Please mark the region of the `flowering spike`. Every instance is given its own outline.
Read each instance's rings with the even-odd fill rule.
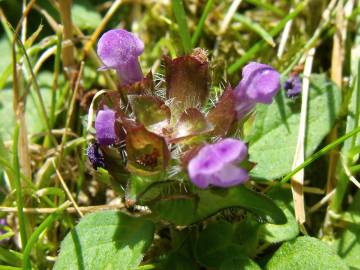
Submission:
[[[277,93],[280,88],[280,75],[273,67],[260,63],[255,62],[251,62],[244,67],[242,73],[243,77],[242,79],[235,89],[235,93],[237,101],[236,107],[238,118],[240,118],[247,114],[255,105],[257,103],[271,104],[273,98]]]
[[[237,166],[237,164],[244,160],[247,155],[247,146],[241,141],[236,139],[228,138],[211,145],[205,145],[189,163],[188,166],[188,170],[191,181],[200,188],[206,188],[210,185],[221,187],[229,187],[243,183],[248,180],[249,176],[246,170]]]
[[[301,93],[302,88],[302,84],[301,80],[299,76],[289,76],[288,80],[285,82],[284,87],[286,94],[288,98],[293,98],[297,96]]]
[[[115,143],[117,138],[115,128],[115,115],[116,115],[115,111],[114,111],[110,109],[106,109],[104,110],[100,110],[97,115],[95,121],[96,136],[97,140],[100,145],[110,145]]]
[[[144,49],[144,45],[142,41],[130,32],[122,29],[117,29],[108,31],[102,35],[98,43],[97,53],[105,65],[104,68],[109,69],[115,69],[120,77],[121,83],[123,85],[139,81],[143,79],[143,74],[138,60],[138,56],[141,55]]]

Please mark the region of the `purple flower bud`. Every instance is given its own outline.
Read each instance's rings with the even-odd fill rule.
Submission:
[[[200,188],[206,188],[210,185],[221,187],[229,187],[240,184],[248,180],[249,176],[246,170],[237,166],[237,164],[244,160],[247,155],[247,146],[241,141],[236,139],[228,138],[220,141],[214,144],[205,145],[198,153],[188,164],[188,170],[191,181]]]
[[[110,145],[115,143],[117,136],[116,137],[115,124],[115,111],[114,111],[110,109],[106,109],[104,110],[100,110],[97,115],[95,121],[96,136],[97,140],[100,145]]]
[[[285,82],[284,87],[286,94],[288,98],[293,98],[297,96],[301,93],[302,88],[302,84],[301,80],[299,76],[296,76],[290,75],[287,81]]]
[[[97,167],[105,167],[104,159],[103,154],[102,154],[98,144],[96,143],[89,143],[87,150],[87,156],[92,165],[94,169],[97,169]]]
[[[105,65],[103,68],[110,69],[115,69],[120,77],[121,83],[123,85],[139,81],[143,79],[143,74],[138,60],[138,56],[141,55],[144,49],[144,44],[140,39],[128,31],[121,29],[114,29],[116,30],[111,30],[103,34],[98,42],[97,53]]]
[[[271,104],[273,98],[277,93],[280,88],[280,75],[273,67],[263,64],[255,62],[251,62],[243,68],[242,75],[242,79],[235,89],[235,95],[237,100],[236,109],[238,117],[239,119],[245,115],[258,103]]]

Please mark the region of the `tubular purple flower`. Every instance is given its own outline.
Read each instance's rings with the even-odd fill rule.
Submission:
[[[247,114],[257,103],[261,103],[268,104],[272,103],[273,97],[276,95],[280,88],[280,74],[271,66],[260,63],[255,62],[251,62],[243,68],[242,75],[242,79],[239,83],[234,90],[237,102],[236,107],[237,114],[238,118],[240,118]]]
[[[297,96],[301,93],[302,87],[302,82],[299,76],[296,76],[290,75],[287,81],[285,82],[284,87],[286,94],[288,98],[293,98]]]
[[[188,165],[188,173],[193,184],[200,188],[206,188],[210,185],[220,187],[231,187],[243,183],[248,180],[249,176],[247,171],[245,169],[238,167],[239,163],[244,160],[247,155],[247,146],[240,140],[229,138],[220,141],[214,144],[205,145],[192,160],[191,159]]]
[[[124,85],[142,80],[143,78],[143,74],[138,59],[139,55],[141,55],[144,49],[144,43],[137,37],[133,34],[123,29],[117,29],[111,30],[103,34],[99,40],[97,47],[97,53],[105,66],[102,68],[109,69],[115,69],[121,81],[121,84]]]
[[[99,144],[102,145],[110,145],[115,143],[117,138],[115,130],[115,111],[114,111],[110,109],[105,109],[99,111],[96,117],[95,122],[96,137]]]

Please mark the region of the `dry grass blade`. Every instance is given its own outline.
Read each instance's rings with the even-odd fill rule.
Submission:
[[[71,193],[66,184],[62,176],[57,168],[55,163],[53,159],[52,161],[53,165],[58,178],[64,189],[70,201],[71,201],[80,217],[82,217],[84,216],[76,202],[71,194]]]
[[[306,122],[308,102],[309,88],[310,82],[309,78],[311,74],[314,54],[315,54],[315,48],[312,48],[309,52],[306,58],[305,63],[303,84],[302,93],[302,97],[301,110],[299,132],[295,155],[293,166],[293,170],[295,168],[304,162],[304,146],[305,140]],[[291,182],[294,204],[295,213],[296,219],[299,224],[305,223],[306,219],[303,187],[304,183],[304,169],[302,169],[292,177]]]

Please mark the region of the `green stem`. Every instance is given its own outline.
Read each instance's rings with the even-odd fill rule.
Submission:
[[[292,176],[293,176],[298,172],[309,165],[316,160],[334,148],[338,145],[342,143],[346,140],[350,138],[360,132],[360,127],[359,127],[339,138],[330,144],[326,146],[306,159],[302,164],[297,167],[291,172],[284,177],[281,181],[281,183],[284,183],[290,180]]]
[[[238,70],[246,63],[255,56],[256,53],[262,49],[267,46],[267,42],[263,40],[260,40],[252,47],[238,60],[228,68],[228,72],[230,75],[234,73]],[[285,26],[287,22],[291,20],[297,16],[305,7],[308,1],[303,1],[297,5],[296,8],[277,24],[269,33],[271,37],[273,37],[280,33]]]
[[[191,42],[191,38],[189,32],[186,19],[186,16],[182,0],[172,0],[172,6],[175,17],[179,28],[179,32],[183,47],[184,51],[186,54],[191,52],[192,48]]]
[[[12,146],[13,154],[13,162],[14,176],[16,191],[16,201],[18,218],[20,235],[21,242],[23,247],[25,247],[27,242],[26,230],[25,221],[25,216],[23,210],[23,197],[20,173],[20,169],[18,151],[18,146],[19,132],[20,128],[18,122],[15,127],[13,138],[13,148]]]
[[[63,204],[53,213],[47,217],[33,233],[30,238],[27,244],[23,253],[23,265],[24,265],[23,269],[26,270],[31,270],[30,254],[33,247],[36,243],[40,234],[50,226],[60,217],[62,213],[71,203],[68,201]]]
[[[201,17],[196,28],[194,33],[191,39],[191,43],[194,48],[197,44],[202,32],[205,22],[206,19],[211,10],[212,7],[215,1],[216,0],[208,0]]]

